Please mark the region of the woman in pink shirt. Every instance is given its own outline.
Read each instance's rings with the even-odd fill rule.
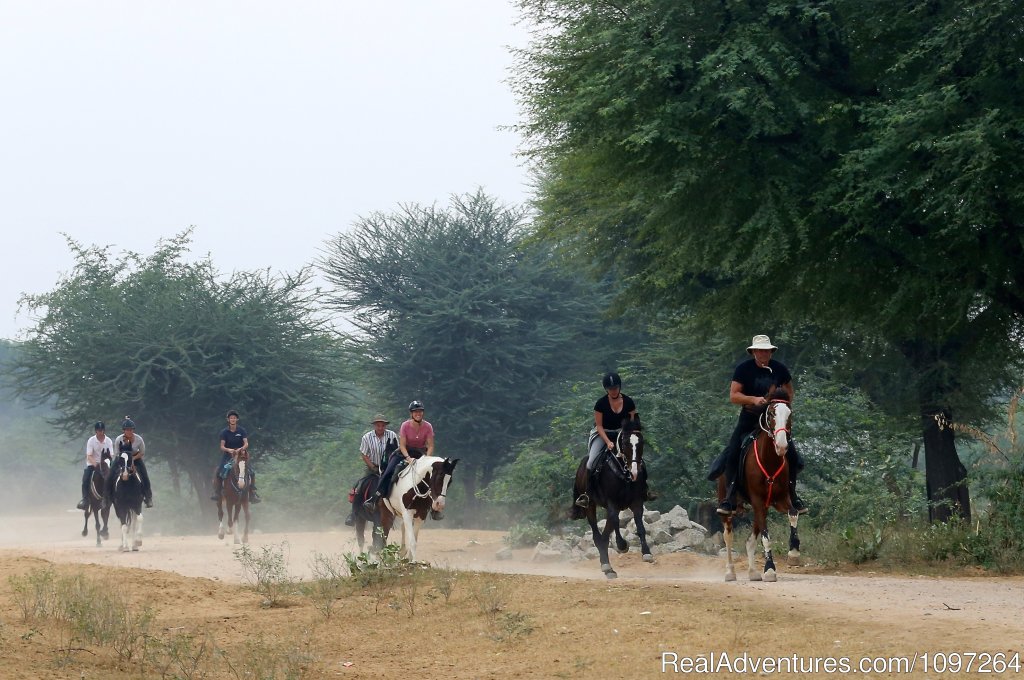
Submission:
[[[401,425],[399,435],[399,449],[402,457],[392,456],[389,460],[386,468],[381,475],[376,491],[363,505],[371,511],[375,510],[377,502],[389,488],[391,479],[399,462],[403,460],[408,463],[417,458],[424,456],[432,456],[434,448],[434,434],[432,426],[429,422],[424,420],[424,405],[418,400],[414,400],[409,405],[410,418]]]

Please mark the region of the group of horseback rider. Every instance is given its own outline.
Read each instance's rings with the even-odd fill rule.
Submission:
[[[752,356],[735,367],[730,387],[730,402],[741,407],[738,420],[727,446],[713,464],[708,478],[713,481],[724,473],[727,486],[727,496],[716,511],[722,515],[732,515],[737,509],[737,480],[743,439],[757,429],[759,416],[769,404],[769,396],[778,389],[784,391],[791,403],[794,395],[792,377],[787,367],[772,356],[777,349],[766,335],[755,335],[746,351]],[[615,442],[624,421],[638,417],[635,402],[621,391],[622,382],[618,373],[610,372],[601,380],[606,393],[594,405],[594,426],[590,432],[587,465],[587,488],[592,488],[596,462],[604,451],[615,453]],[[796,494],[797,475],[805,465],[792,440],[786,454],[789,465],[789,491],[793,512],[807,513],[806,505]],[[575,505],[586,509],[591,499],[585,490],[575,501]]]
[[[122,453],[128,453],[140,478],[144,502],[147,508],[153,507],[151,486],[144,460],[145,446],[143,438],[135,432],[135,421],[127,415],[121,423],[123,433],[114,440],[106,436],[104,422],[98,420],[94,425],[94,434],[86,443],[86,461],[82,481],[82,500],[77,504],[78,509],[85,510],[89,504],[89,489],[93,476],[100,470],[104,454],[114,462]],[[220,433],[220,449],[223,455],[215,470],[213,479],[214,493],[211,500],[220,502],[223,486],[222,469],[238,454],[248,449],[248,436],[246,430],[239,425],[239,413],[233,409],[227,412],[227,427]],[[108,506],[112,501],[115,482],[114,475],[108,475],[103,490],[104,504]],[[249,503],[261,503],[255,487],[255,474],[250,465]]]
[[[424,456],[433,456],[434,448],[434,431],[431,423],[424,419],[425,409],[422,401],[414,400],[408,406],[410,417],[401,424],[398,434],[386,427],[390,423],[383,415],[377,414],[371,422],[373,429],[365,433],[360,442],[360,452],[369,474],[380,475],[375,491],[364,503],[364,507],[371,512],[376,511],[378,501],[388,493],[394,475],[399,465]],[[351,512],[344,522],[349,526],[354,525],[354,517]]]
[[[89,506],[89,489],[93,476],[100,470],[104,454],[113,462],[123,454],[128,454],[140,478],[144,502],[147,508],[153,507],[151,486],[144,461],[145,445],[143,438],[135,432],[135,423],[129,415],[121,422],[122,434],[112,441],[106,436],[104,423],[98,420],[94,425],[94,434],[88,441],[86,447],[86,464],[83,472],[82,485],[82,498],[77,507],[83,511]],[[109,506],[112,501],[115,481],[113,475],[108,475],[104,483],[103,500],[105,506]]]

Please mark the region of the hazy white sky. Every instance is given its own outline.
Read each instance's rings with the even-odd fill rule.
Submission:
[[[511,205],[529,198],[527,171],[514,155],[521,143],[514,133],[497,129],[519,121],[519,110],[506,82],[513,59],[507,47],[526,45],[526,29],[515,25],[518,13],[507,0],[393,0],[377,3],[348,0],[159,0],[0,0],[0,226],[6,255],[0,290],[0,337],[17,338],[33,321],[16,310],[20,294],[48,292],[73,264],[61,232],[80,242],[150,253],[158,240],[195,225],[193,254],[210,256],[221,271],[269,268],[292,272],[313,261],[327,237],[349,227],[358,216],[407,202],[445,203],[450,194],[483,189]]]

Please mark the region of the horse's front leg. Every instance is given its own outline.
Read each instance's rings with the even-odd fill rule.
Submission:
[[[802,564],[800,550],[800,542],[797,529],[799,514],[793,509],[789,514],[790,530],[789,551],[787,555],[787,564],[795,566]]]
[[[97,548],[102,546],[102,535],[100,519],[100,510],[96,510],[93,514],[95,522],[96,544]],[[88,518],[85,522],[88,523]]]
[[[133,551],[137,551],[142,546],[143,540],[143,515],[140,510],[134,517],[132,524],[134,531],[134,536],[132,548]]]
[[[104,540],[109,539],[109,529],[108,525],[110,510],[110,506],[101,506],[102,508],[101,512],[103,521],[102,526],[101,535]]]
[[[643,515],[644,510],[643,503],[643,498],[637,500],[631,508],[638,537],[640,541],[643,562],[653,563],[654,559],[646,539],[646,529],[644,524]]]
[[[405,508],[402,517],[403,530],[402,545],[404,554],[410,562],[416,562],[416,538],[414,533],[413,518],[413,512],[410,508]]]
[[[772,553],[771,544],[771,539],[766,526],[761,533],[761,539],[765,555],[765,563],[763,580],[767,582],[777,582],[777,572]]]
[[[248,544],[249,525],[251,517],[250,510],[250,506],[249,502],[242,503],[242,508],[244,515],[244,526],[242,540],[242,544]]]
[[[608,555],[608,549],[611,533],[619,533],[619,509],[615,506],[611,504],[605,507],[606,513],[606,524],[604,529],[601,533],[601,545],[597,546],[602,553],[601,557],[602,561],[601,567],[608,579],[617,578],[617,574],[612,567]],[[595,509],[595,518],[596,516],[596,507]]]
[[[354,528],[359,552],[363,552],[365,539],[364,538],[364,534],[367,521],[357,510],[353,509],[354,515]]]
[[[723,518],[724,532],[723,531],[726,554],[726,564],[725,581],[735,581],[736,577],[733,556],[733,543],[734,539],[733,520],[732,516],[727,516]]]
[[[218,527],[218,539],[224,539],[226,531],[226,527],[224,515],[224,502],[223,496],[217,501]]]
[[[229,530],[234,536],[233,540],[234,544],[239,545],[242,543],[240,535],[239,524],[238,520],[242,506],[240,501],[229,508]]]
[[[84,526],[81,535],[85,538],[88,534],[88,527],[90,516],[90,509],[91,508],[87,507],[84,512]],[[98,521],[98,514],[97,516],[97,523]]]

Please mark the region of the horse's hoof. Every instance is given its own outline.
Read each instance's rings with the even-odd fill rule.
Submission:
[[[130,548],[126,546],[122,546],[120,550],[122,551],[120,552],[130,552],[131,550]]]
[[[84,537],[88,535],[88,531],[87,530],[83,530],[81,533],[82,536]]]
[[[138,548],[137,546],[132,548],[132,551],[139,551],[139,546]]]
[[[762,581],[762,574],[757,572],[748,572],[748,576],[750,581]]]
[[[628,552],[628,548],[629,548],[628,544],[623,547],[618,546],[617,543],[614,547],[614,548],[619,554],[623,554]]]
[[[614,573],[611,565],[607,563],[602,563],[601,566],[601,570],[606,573],[606,574],[610,572]]]
[[[737,580],[736,574],[732,572],[727,572],[725,575],[725,579],[723,579],[727,582],[733,582]]]
[[[234,537],[234,544],[238,545],[241,544],[241,540],[239,536],[236,534]]]
[[[645,553],[642,557],[643,561],[649,563],[654,563],[654,558],[652,554],[650,553]]]
[[[218,534],[218,538],[222,540],[223,540],[225,536],[225,532],[223,531],[219,531]]]
[[[109,539],[109,532],[105,530],[101,532],[101,537],[105,540]]]
[[[777,582],[777,574],[775,570],[767,570],[763,576],[763,581],[768,582]]]
[[[133,548],[137,550],[139,548],[143,545],[141,540],[138,540],[134,542]]]
[[[610,570],[605,573],[607,579],[615,579],[617,578],[617,574],[614,570]]]

